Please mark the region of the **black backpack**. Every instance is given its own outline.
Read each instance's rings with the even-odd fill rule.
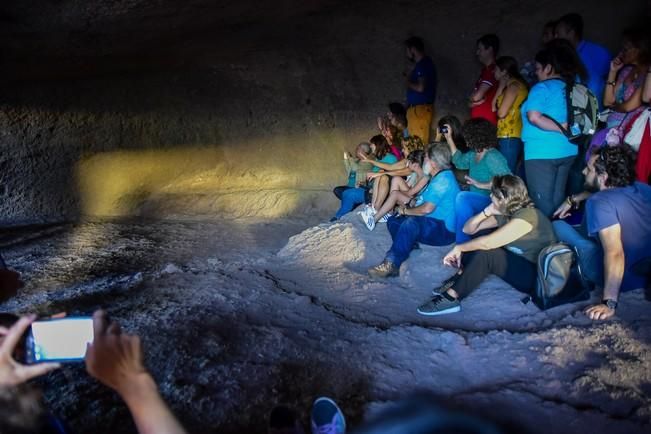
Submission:
[[[596,97],[588,87],[580,83],[568,82],[564,80],[566,83],[565,93],[568,117],[567,122],[568,127],[565,128],[557,121],[544,113],[543,116],[553,121],[570,142],[578,145],[583,143],[587,137],[593,136],[597,128],[598,104]]]
[[[554,243],[542,249],[538,256],[537,267],[537,279],[535,288],[532,295],[526,297],[522,300],[525,304],[531,301],[542,310],[569,303],[588,300],[590,287],[583,277],[577,259],[577,255],[574,249],[563,243]]]

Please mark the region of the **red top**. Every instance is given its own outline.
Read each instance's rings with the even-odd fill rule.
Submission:
[[[474,91],[476,91],[482,84],[486,84],[490,86],[489,90],[485,93],[483,102],[480,104],[471,108],[471,118],[485,118],[497,126],[497,113],[492,111],[492,101],[498,87],[498,85],[494,75],[495,64],[491,64],[491,65],[483,67],[480,76],[475,84]]]

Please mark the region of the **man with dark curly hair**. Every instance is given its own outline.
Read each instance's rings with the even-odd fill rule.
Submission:
[[[584,171],[586,192],[568,197],[553,215],[562,219],[583,200],[587,200],[584,224],[578,231],[562,220],[555,221],[553,225],[559,239],[577,248],[580,266],[586,278],[596,285],[603,286],[603,300],[601,304],[588,307],[585,313],[592,319],[605,319],[614,315],[620,292],[641,288],[648,285],[648,264],[651,257],[651,225],[647,222],[651,212],[651,186],[635,181],[635,154],[629,146],[623,145],[615,147],[604,147],[591,157]]]

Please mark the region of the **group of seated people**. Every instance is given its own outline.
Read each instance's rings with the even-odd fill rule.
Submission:
[[[450,114],[439,119],[433,143],[425,145],[412,131],[408,118],[414,93],[427,88],[427,73],[411,73],[415,83],[408,82],[407,107],[391,102],[388,114],[377,120],[381,134],[358,146],[356,160],[346,154],[347,169],[356,175],[348,185],[334,189],[343,201],[332,222],[361,205],[358,214],[370,231],[385,222],[393,243],[381,263],[367,270],[375,278],[398,276],[401,265],[419,243],[436,246],[454,245],[442,262],[456,269],[417,310],[421,314],[431,316],[461,311],[460,302],[490,274],[496,275],[520,291],[531,294],[536,285],[538,256],[542,249],[561,240],[575,249],[584,279],[603,290],[603,302],[585,309],[591,319],[604,319],[614,315],[620,292],[649,286],[651,265],[651,227],[643,219],[651,213],[651,189],[648,185],[651,161],[651,107],[651,41],[644,29],[626,30],[622,51],[612,59],[604,48],[582,39],[583,23],[578,14],[569,14],[545,25],[544,39],[548,39],[532,63],[534,78],[510,56],[497,57],[499,38],[488,34],[477,40],[477,56],[483,68],[469,101],[470,117],[463,123]],[[587,86],[605,110],[594,134],[569,135],[567,93],[578,83]],[[417,60],[416,71],[424,57],[422,40],[407,39],[407,51]],[[415,129],[422,132],[422,118]]]

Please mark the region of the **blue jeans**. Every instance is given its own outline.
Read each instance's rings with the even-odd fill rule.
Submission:
[[[441,246],[453,243],[456,236],[446,228],[444,222],[433,218],[422,216],[405,216],[388,218],[387,226],[393,241],[391,248],[387,253],[385,259],[391,262],[398,268],[408,258],[416,243],[421,243],[436,246]]]
[[[589,281],[597,285],[603,285],[604,281],[604,271],[603,267],[604,255],[602,247],[599,243],[590,239],[587,235],[584,224],[578,230],[562,220],[557,220],[552,222],[554,230],[559,240],[567,244],[576,248],[578,255],[578,263],[581,268],[583,276]]]
[[[517,174],[517,166],[518,160],[523,151],[523,143],[520,138],[515,137],[511,138],[498,138],[498,143],[499,151],[502,153],[506,160],[509,168],[512,174]]]
[[[353,210],[356,206],[365,202],[365,196],[366,190],[361,188],[350,188],[343,191],[341,201],[341,205],[338,211],[336,212],[335,217],[339,219],[349,212]]]
[[[479,193],[462,191],[457,194],[455,202],[456,226],[455,225],[456,237],[456,243],[459,244],[470,240],[472,237],[463,232],[463,226],[469,219],[480,212],[491,203],[490,197]]]

